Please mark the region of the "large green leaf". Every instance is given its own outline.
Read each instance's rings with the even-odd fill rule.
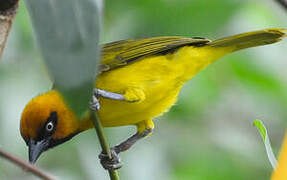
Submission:
[[[100,28],[100,1],[94,0],[38,0],[26,0],[26,1],[38,43],[45,61],[48,69],[52,77],[56,87],[61,93],[72,110],[79,116],[83,114],[87,110],[89,101],[92,94],[93,82],[95,78],[97,67],[97,60],[99,56],[99,45],[98,47]]]

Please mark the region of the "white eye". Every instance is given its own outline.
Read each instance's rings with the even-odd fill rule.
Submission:
[[[49,131],[49,132],[53,130],[54,126],[52,122],[49,122],[46,126],[46,130]]]

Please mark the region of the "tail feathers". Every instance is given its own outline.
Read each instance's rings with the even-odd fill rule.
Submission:
[[[215,47],[230,48],[231,51],[236,51],[242,49],[253,47],[270,44],[280,41],[283,37],[287,36],[287,29],[267,29],[263,30],[245,33],[227,37],[212,41],[208,44],[212,47]]]

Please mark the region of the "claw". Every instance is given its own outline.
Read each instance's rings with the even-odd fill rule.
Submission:
[[[101,160],[101,163],[104,169],[109,170],[116,170],[121,168],[122,166],[122,164],[121,163],[115,164],[111,164],[107,162],[102,162]]]
[[[110,159],[108,155],[102,152],[99,156],[100,161],[104,169],[110,170],[114,170],[118,169],[122,167],[118,153],[113,149],[115,148],[111,148],[111,152],[112,158]]]
[[[90,109],[94,111],[96,111],[100,109],[100,104],[98,99],[94,94],[90,103]]]

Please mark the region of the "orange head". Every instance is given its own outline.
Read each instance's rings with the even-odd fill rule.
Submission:
[[[91,127],[92,122],[88,120],[78,121],[74,113],[67,107],[62,98],[58,92],[53,90],[41,95],[36,97],[31,100],[26,106],[22,114],[21,120],[20,127],[21,134],[26,143],[29,148],[29,161],[34,164],[42,152],[67,141],[80,132]]]

